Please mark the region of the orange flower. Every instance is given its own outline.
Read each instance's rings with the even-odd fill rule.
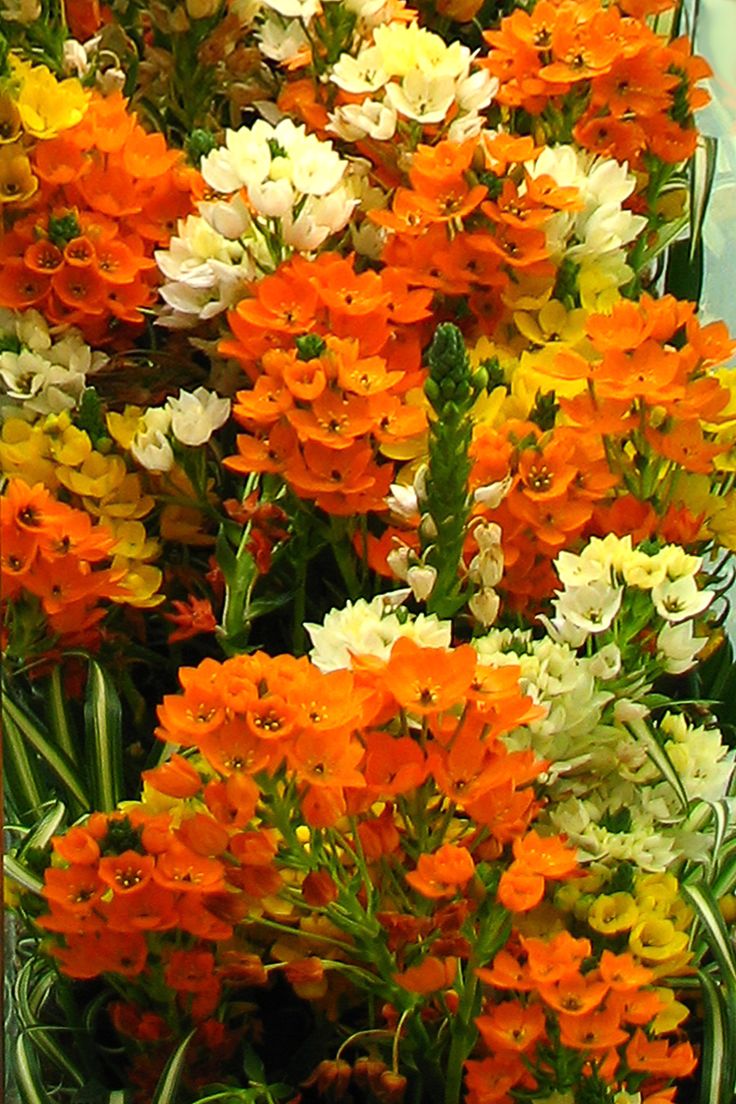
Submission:
[[[176,798],[187,798],[195,796],[201,790],[202,782],[200,775],[187,759],[180,755],[174,753],[166,762],[151,770],[142,772],[142,780],[159,792]]]
[[[460,702],[466,693],[474,676],[477,660],[475,650],[467,644],[449,651],[442,649],[422,648],[407,637],[401,637],[393,646],[390,658],[382,675],[382,680],[401,707],[422,715],[439,712]]]
[[[166,851],[159,855],[153,873],[153,878],[156,883],[164,888],[187,892],[208,893],[221,891],[224,887],[224,869],[221,863],[217,860],[201,856],[176,840],[172,840]]]
[[[667,1040],[649,1040],[639,1027],[626,1050],[626,1060],[632,1070],[669,1078],[685,1077],[692,1073],[697,1064],[697,1059],[690,1044],[686,1042],[670,1047]]]
[[[475,1020],[483,1041],[490,1050],[496,1051],[500,1049],[517,1051],[523,1053],[527,1051],[540,1039],[544,1036],[546,1029],[546,1018],[542,1006],[538,1004],[530,1004],[525,1007],[516,1001],[505,1001],[492,1007],[490,1011]]]
[[[186,601],[172,601],[173,613],[164,613],[162,617],[178,627],[169,634],[169,643],[189,639],[200,634],[214,632],[217,627],[217,622],[209,599],[199,599],[190,594]]]
[[[119,856],[106,856],[100,859],[98,866],[99,878],[117,894],[123,894],[127,895],[139,892],[150,882],[154,867],[154,859],[149,855],[143,855],[131,850],[123,851]]]
[[[569,1015],[562,1012],[557,1016],[561,1031],[560,1041],[563,1045],[576,1049],[599,1053],[626,1042],[629,1037],[626,1031],[621,1028],[615,1010],[608,1008],[600,1008],[583,1015]]]
[[[529,911],[537,906],[541,901],[544,895],[545,885],[544,877],[540,874],[529,872],[525,866],[513,861],[508,868],[502,873],[497,892],[498,901],[510,911],[515,912]]]
[[[421,854],[415,871],[406,874],[406,881],[424,897],[435,899],[454,896],[461,886],[465,886],[475,873],[475,864],[469,852],[466,848],[446,843],[433,854]]]
[[[441,959],[433,955],[427,955],[419,965],[408,968],[401,973],[394,975],[394,981],[404,989],[417,994],[424,995],[449,988],[454,981],[457,969],[457,961],[453,958]]]
[[[567,846],[560,836],[541,837],[534,831],[530,831],[522,838],[514,841],[513,850],[516,861],[522,864],[529,872],[541,874],[550,879],[563,879],[569,877],[578,870],[576,851]]]
[[[553,984],[540,985],[538,991],[545,1003],[554,1010],[570,1017],[583,1017],[601,1004],[609,989],[608,983],[577,974],[557,981]]]

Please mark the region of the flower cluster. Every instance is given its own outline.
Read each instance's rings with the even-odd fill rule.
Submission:
[[[328,130],[351,143],[368,139],[389,143],[397,133],[407,136],[417,124],[457,143],[479,133],[483,125],[482,111],[488,107],[498,86],[485,69],[480,67],[468,48],[457,41],[448,43],[416,22],[396,20],[375,26],[369,39],[355,54],[343,53],[329,71],[329,79],[339,90],[336,107],[330,114]]]
[[[29,150],[36,141],[52,139],[81,121],[87,107],[87,94],[78,80],[73,77],[59,82],[45,65],[30,65],[16,56],[11,56],[10,63],[11,69],[10,80],[0,83],[0,211],[3,205],[25,207],[38,190],[39,181],[29,158]]]
[[[238,437],[239,455],[224,462],[234,472],[278,472],[300,497],[313,500],[323,509],[337,516],[382,509],[394,471],[390,458],[427,429],[423,399],[415,389],[421,381],[421,323],[428,315],[428,296],[421,291],[409,291],[404,282],[373,271],[357,272],[351,260],[326,252],[314,264],[297,257],[254,286],[254,297],[243,299],[229,318],[236,339],[223,342],[220,349],[241,361],[254,386],[239,393],[232,413],[250,433]]]
[[[72,409],[78,404],[87,383],[87,376],[104,366],[107,359],[104,353],[93,351],[84,341],[79,332],[72,327],[52,334],[41,313],[32,310],[18,313],[0,309],[0,378],[2,382],[6,409],[10,415],[19,415],[30,420],[37,415],[59,414]]]
[[[128,596],[123,582],[124,570],[110,565],[115,543],[114,535],[102,524],[93,525],[88,515],[57,500],[39,484],[31,488],[21,478],[10,481],[0,501],[0,526],[2,533],[1,577],[4,613],[12,626],[7,632],[9,647],[23,657],[47,638],[65,648],[94,646],[97,641],[97,624],[105,615],[104,601],[126,602]]]
[[[156,267],[152,256],[155,246],[167,242],[176,219],[191,209],[189,174],[179,168],[180,154],[168,148],[162,135],[147,134],[128,109],[120,92],[105,98],[93,92],[81,121],[58,136],[36,144],[29,155],[33,172],[40,182],[31,205],[26,205],[4,238],[1,249],[3,272],[0,282],[0,306],[18,309],[36,306],[52,324],[75,324],[89,341],[99,344],[111,341],[119,324],[139,325],[143,319],[140,309],[154,299],[150,273]]]
[[[666,164],[681,162],[694,153],[697,135],[691,114],[708,99],[695,84],[710,72],[706,63],[690,55],[690,44],[685,38],[666,43],[645,23],[646,6],[627,3],[607,6],[595,0],[581,4],[572,1],[555,4],[542,0],[529,12],[519,9],[502,20],[499,28],[483,35],[491,48],[482,63],[498,81],[497,101],[512,108],[520,108],[533,117],[541,116],[541,124],[553,140],[562,141],[571,131],[580,147],[640,166],[652,154]]]

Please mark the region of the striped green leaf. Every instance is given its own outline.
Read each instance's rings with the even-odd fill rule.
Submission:
[[[700,1066],[700,1104],[731,1104],[733,1097],[733,1073],[729,1066],[729,1052],[733,1051],[734,1021],[735,1009],[728,1007],[722,991],[706,971],[699,971],[704,1014],[704,1035]]]
[[[43,779],[39,777],[38,762],[25,740],[21,731],[3,711],[3,768],[8,807],[13,809],[18,819],[24,823],[34,823],[47,798],[47,792]]]
[[[16,857],[7,853],[3,859],[4,874],[10,880],[17,883],[27,890],[40,896],[43,888],[43,883],[35,875],[31,873],[21,861]]]
[[[53,736],[56,743],[74,763],[79,763],[78,751],[71,725],[66,704],[61,671],[60,667],[55,667],[46,688],[46,717],[49,729]]]
[[[122,735],[122,711],[119,697],[110,677],[96,660],[90,660],[85,702],[86,754],[95,810],[110,811],[115,809],[123,794]]]
[[[23,1104],[57,1104],[46,1090],[41,1072],[37,1053],[28,1035],[21,1035],[16,1042],[15,1051],[10,1061],[11,1072],[16,1082]]]
[[[694,260],[698,248],[701,242],[703,224],[714,181],[717,161],[717,140],[713,137],[701,134],[695,153],[690,163],[690,261]]]
[[[151,1099],[151,1104],[175,1104],[181,1077],[185,1063],[187,1050],[195,1032],[191,1031],[181,1042],[170,1057],[161,1075]]]
[[[2,708],[4,723],[16,729],[22,739],[41,757],[68,795],[84,809],[90,809],[89,797],[80,775],[79,769],[65,753],[55,745],[48,732],[35,716],[23,705],[13,698],[6,686],[3,695]]]
[[[705,982],[702,986],[705,1014],[704,1056],[701,1064],[702,1076],[709,1087],[710,1096],[701,1092],[701,1104],[733,1104],[736,1087],[736,953],[712,889],[703,882],[690,884],[681,883],[681,892],[696,914],[696,929],[700,928],[704,941],[716,968],[711,975],[701,971],[701,976],[709,977],[711,984]],[[710,1071],[705,1068],[709,1061],[713,1067]]]
[[[63,802],[55,801],[50,806],[36,825],[24,836],[23,841],[18,850],[18,857],[20,861],[32,849],[42,850],[47,847],[51,840],[60,831],[66,816],[66,808]]]
[[[724,921],[712,890],[703,882],[692,883],[682,882],[681,887],[683,895],[696,914],[698,927],[702,930],[704,940],[713,958],[718,965],[720,978],[727,991],[727,999],[734,1004],[734,1012],[736,1016],[736,955],[729,932]]]
[[[733,846],[725,845],[719,857],[718,872],[712,883],[712,890],[715,898],[719,899],[723,896],[734,891],[736,884],[736,841],[731,841]]]
[[[644,747],[649,757],[665,780],[669,783],[676,795],[682,807],[683,813],[687,815],[689,808],[689,800],[680,776],[665,749],[660,745],[644,720],[630,721],[629,728]]]

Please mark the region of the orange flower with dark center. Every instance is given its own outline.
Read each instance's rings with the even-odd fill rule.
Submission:
[[[551,985],[540,985],[538,991],[545,1003],[556,1011],[575,1017],[582,1017],[601,1004],[609,989],[608,983],[604,981],[589,980],[588,977],[579,974],[571,977],[563,978]]]
[[[170,842],[166,851],[159,855],[153,873],[153,878],[156,883],[164,888],[187,892],[218,892],[224,890],[224,867],[219,861],[199,855],[175,839]]]
[[[628,1033],[619,1026],[619,1019],[614,1009],[605,1008],[591,1011],[584,1015],[569,1015],[562,1012],[557,1016],[561,1031],[561,1043],[574,1049],[598,1053],[620,1045],[628,1040]]]
[[[314,787],[365,787],[364,775],[357,769],[364,756],[364,749],[357,740],[322,730],[316,729],[300,733],[286,752],[290,768],[294,771],[299,782],[308,783]]]
[[[466,644],[452,650],[422,648],[407,637],[402,637],[393,646],[390,658],[382,675],[382,681],[402,708],[423,715],[443,711],[462,701],[474,677],[477,658],[474,649]]]
[[[486,1046],[491,1050],[508,1049],[522,1053],[527,1052],[546,1033],[546,1019],[543,1007],[538,1004],[530,1004],[525,1007],[516,1001],[505,1001],[492,1007],[487,1013],[476,1018],[475,1022]]]
[[[119,856],[106,856],[100,859],[98,866],[99,878],[117,894],[128,894],[140,891],[150,882],[155,864],[153,857],[149,855],[144,855],[131,850],[123,851]]]
[[[43,894],[47,901],[58,904],[68,911],[81,914],[89,913],[94,905],[101,897],[106,887],[93,866],[86,864],[74,864],[64,869],[51,867],[45,871]]]

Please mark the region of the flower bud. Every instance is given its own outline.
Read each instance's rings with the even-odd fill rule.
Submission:
[[[407,1078],[403,1075],[387,1070],[381,1075],[378,1084],[373,1091],[379,1101],[383,1104],[399,1104],[403,1100],[407,1085]]]
[[[340,1100],[345,1096],[351,1079],[352,1071],[351,1067],[345,1060],[322,1060],[306,1081],[302,1083],[305,1088],[314,1087],[320,1096],[324,1096],[331,1100]]]
[[[387,1066],[379,1059],[361,1055],[355,1062],[353,1068],[353,1079],[356,1085],[363,1089],[368,1089],[375,1094],[382,1074],[387,1071]]]
[[[337,888],[330,874],[325,871],[315,871],[307,875],[302,885],[302,894],[306,902],[313,907],[324,907],[334,901],[337,896]]]

